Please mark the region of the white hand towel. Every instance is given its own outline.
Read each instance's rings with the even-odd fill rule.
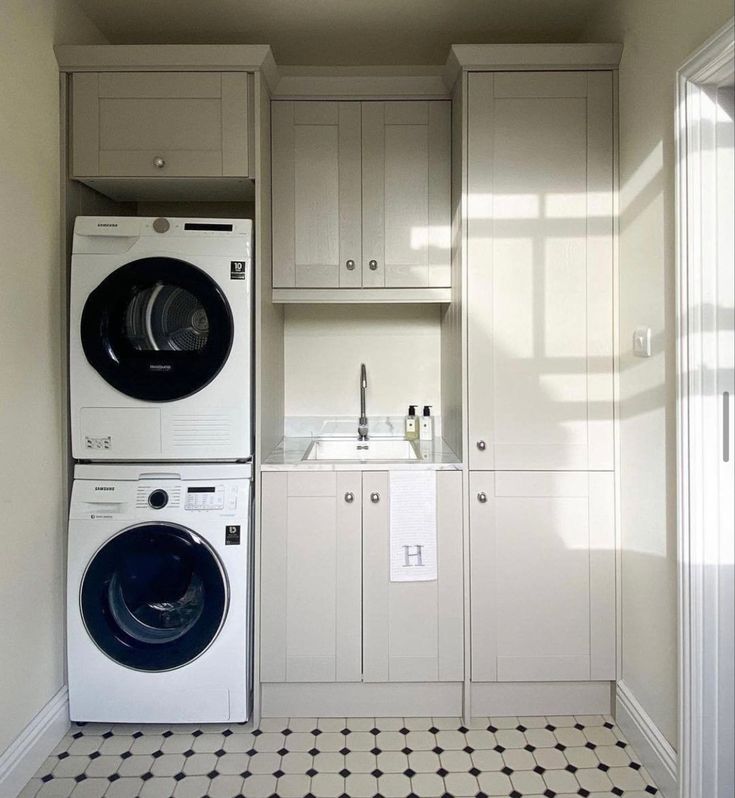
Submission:
[[[390,472],[390,580],[396,582],[419,581],[432,581],[437,579],[436,480],[436,472],[427,470],[416,471],[396,470]]]

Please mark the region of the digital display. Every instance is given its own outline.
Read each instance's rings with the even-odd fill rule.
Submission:
[[[205,487],[191,487],[187,488],[187,493],[215,493],[215,487],[211,486]]]
[[[232,232],[233,228],[232,224],[202,223],[185,223],[184,228],[185,230],[198,231],[215,231]]]

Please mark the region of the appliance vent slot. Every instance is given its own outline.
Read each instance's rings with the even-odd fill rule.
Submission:
[[[216,416],[200,416],[178,417],[172,422],[171,437],[174,446],[216,446],[229,444],[232,440],[233,432],[231,419],[226,416]]]

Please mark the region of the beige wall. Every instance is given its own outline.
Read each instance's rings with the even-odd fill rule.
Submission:
[[[675,72],[689,54],[721,26],[733,13],[732,0],[622,0],[607,4],[602,15],[591,23],[585,38],[589,41],[623,41],[624,50],[620,71],[620,273],[622,542],[622,678],[671,744],[677,747],[676,584],[675,362],[675,292],[674,162]],[[653,328],[653,358],[644,360],[632,357],[632,329],[640,324]]]
[[[66,0],[1,0],[0,7],[0,237],[1,244],[0,275],[0,484],[2,491],[0,583],[0,753],[64,684],[64,586],[65,498],[62,494],[61,340],[59,236],[59,79],[52,44],[103,42],[101,34],[74,5]]]
[[[441,318],[439,305],[295,305],[287,307],[285,321],[285,416],[359,416],[359,369],[362,362],[366,364],[368,380],[367,411],[369,416],[405,415],[409,403],[432,405],[432,413],[440,416],[440,358]]]

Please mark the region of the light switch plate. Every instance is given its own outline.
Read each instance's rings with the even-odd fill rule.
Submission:
[[[636,357],[651,357],[652,352],[651,345],[651,327],[638,327],[634,329],[633,338],[633,352]]]

